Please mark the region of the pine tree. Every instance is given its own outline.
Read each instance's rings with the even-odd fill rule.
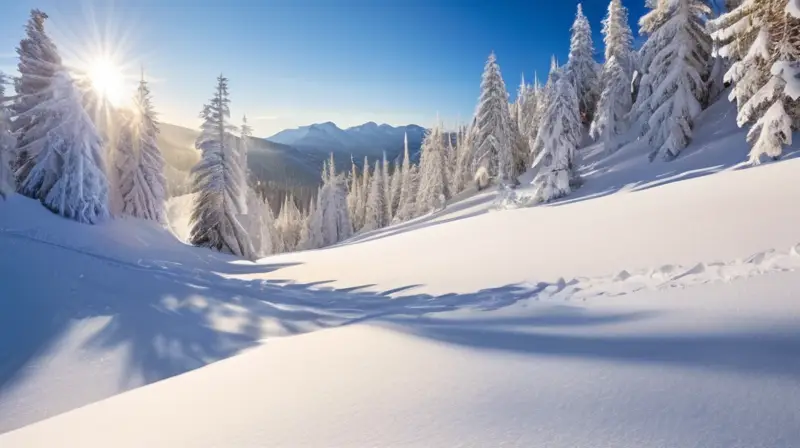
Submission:
[[[602,140],[607,151],[618,149],[620,143],[620,138],[627,129],[625,118],[632,106],[631,89],[631,76],[632,58],[631,54],[632,34],[629,26],[627,9],[622,5],[621,0],[611,0],[606,17],[603,22],[603,31],[605,47],[605,62],[601,76],[602,91],[591,127],[590,134],[596,140]]]
[[[400,164],[399,157],[394,161],[391,179],[391,185],[390,206],[393,211],[392,219],[397,215],[399,208],[400,198],[402,190],[402,183],[403,175],[401,165]]]
[[[166,181],[164,173],[165,162],[157,145],[158,125],[151,101],[150,92],[143,75],[133,100],[132,112],[126,115],[119,132],[114,159],[116,189],[119,195],[121,213],[128,216],[157,222],[162,224],[166,222],[164,207],[166,196]]]
[[[240,221],[250,237],[254,249],[255,255],[259,258],[265,257],[276,253],[275,240],[274,233],[276,232],[273,214],[267,198],[262,199],[254,189],[248,186],[246,194],[247,208],[247,213],[239,216]]]
[[[566,72],[575,87],[579,100],[581,117],[584,125],[589,125],[592,121],[600,90],[594,58],[594,49],[590,25],[588,20],[583,13],[582,6],[579,2],[574,23],[571,29],[571,37],[569,57],[566,67]]]
[[[543,150],[542,145],[544,141],[539,139],[539,134],[542,132],[541,125],[547,113],[555,95],[554,91],[556,82],[561,75],[562,71],[554,55],[551,58],[551,62],[547,81],[541,89],[538,99],[537,106],[534,116],[536,127],[536,132],[532,137],[530,142],[532,162],[535,162]]]
[[[192,226],[190,240],[193,245],[211,249],[253,260],[255,255],[249,236],[237,217],[245,212],[244,197],[241,191],[244,174],[240,154],[237,149],[234,134],[237,128],[229,123],[230,115],[227,79],[221,75],[217,79],[215,92],[209,103],[204,106],[201,116],[203,123],[195,145],[202,152],[201,159],[193,169],[193,191],[197,194],[191,218]]]
[[[387,224],[384,220],[386,207],[384,203],[385,197],[382,193],[383,182],[380,161],[376,161],[373,175],[371,181],[369,197],[366,205],[365,224],[362,231],[370,231],[382,228]]]
[[[402,167],[400,171],[402,175],[400,191],[400,196],[397,211],[394,218],[394,222],[400,222],[411,218],[414,212],[414,208],[416,191],[413,184],[411,164],[407,137],[406,135]]]
[[[540,132],[537,137],[537,142],[542,148],[542,152],[537,163],[539,169],[536,177],[533,182],[536,188],[536,200],[543,202],[548,202],[568,194],[579,182],[575,161],[575,153],[580,142],[582,126],[580,116],[579,102],[570,78],[559,76],[553,82],[552,97],[548,105],[548,109],[545,113]]]
[[[437,123],[427,134],[422,144],[420,163],[420,180],[416,203],[418,216],[444,207],[448,193],[445,162],[445,148],[442,133],[441,124]]]
[[[530,151],[528,140],[523,134],[521,127],[523,119],[523,112],[525,111],[524,102],[526,98],[528,87],[525,85],[523,77],[515,102],[510,105],[510,114],[511,120],[509,121],[513,151],[514,171],[515,178],[525,172],[528,167],[529,162],[528,158]],[[449,158],[446,164],[450,165],[452,162]]]
[[[360,181],[355,163],[351,155],[351,165],[350,184],[347,199],[348,212],[354,229],[360,229],[363,225],[361,212],[362,204],[362,191],[359,181]]]
[[[17,175],[18,181],[25,179],[33,165],[28,160],[37,157],[47,143],[44,136],[54,125],[48,121],[52,115],[40,106],[53,100],[54,90],[53,83],[57,73],[64,70],[56,47],[44,30],[47,14],[35,8],[30,13],[30,18],[26,26],[26,37],[22,39],[16,51],[19,57],[18,68],[19,76],[15,81],[16,96],[11,106],[13,116],[12,129],[17,137],[17,149],[12,168],[21,170]]]
[[[535,158],[537,154],[536,149],[534,144],[544,110],[544,90],[539,81],[537,76],[535,76],[533,85],[527,91],[527,97],[523,105],[523,126],[521,129],[522,136],[527,139],[529,151],[528,159],[531,163]]]
[[[383,179],[382,193],[384,196],[384,203],[386,208],[384,220],[386,224],[390,223],[394,213],[391,207],[391,177],[389,168],[389,164],[387,160],[385,151],[384,150],[382,160],[382,181]]]
[[[365,156],[362,168],[362,179],[361,190],[362,194],[361,198],[361,202],[359,206],[359,231],[365,225],[366,219],[366,212],[372,185],[368,158]]]
[[[309,205],[308,214],[304,227],[301,232],[300,240],[298,245],[301,250],[311,250],[323,247],[322,225],[322,208],[319,204],[320,192],[318,191],[316,198],[312,198]]]
[[[293,196],[290,194],[285,196],[276,223],[276,227],[281,236],[285,252],[291,252],[297,250],[300,236],[301,224],[301,215]]]
[[[323,185],[320,194],[320,206],[322,221],[322,242],[323,246],[328,246],[349,238],[353,232],[352,224],[347,211],[346,190],[344,178],[336,173],[333,155],[331,153],[328,174],[323,177]],[[386,210],[384,206],[383,211],[385,215]]]
[[[238,163],[242,173],[240,177],[240,190],[244,196],[245,195],[248,187],[249,170],[248,159],[248,155],[250,140],[252,137],[252,127],[248,125],[246,114],[242,120],[242,124],[240,128],[240,132],[237,149]],[[243,209],[243,213],[247,213],[247,200],[242,200]]]
[[[454,177],[451,182],[453,194],[457,194],[467,188],[476,170],[475,164],[474,131],[476,128],[476,118],[473,118],[472,123],[465,129],[461,143],[459,147],[456,162]]]
[[[481,93],[475,115],[476,119],[475,138],[475,149],[473,167],[483,166],[487,169],[491,177],[501,184],[510,185],[517,183],[514,173],[514,155],[511,121],[508,104],[508,94],[495,55],[491,53],[486,63],[481,84]]]
[[[0,72],[0,197],[5,198],[13,192],[15,184],[15,180],[11,167],[16,145],[16,140],[12,132],[11,113],[6,105],[8,100],[5,95],[6,79],[4,74]]]
[[[661,153],[666,160],[674,159],[690,141],[694,119],[701,111],[707,96],[708,62],[711,55],[711,40],[705,30],[704,20],[712,12],[705,0],[659,0],[653,3],[653,9],[640,20],[641,31],[649,36],[641,51],[641,66],[646,68],[639,85],[639,94],[631,116],[635,117],[635,129],[653,149],[650,156],[651,160]]]
[[[759,164],[763,155],[776,159],[781,155],[783,146],[791,143],[792,129],[800,118],[796,100],[800,92],[791,92],[791,87],[797,82],[794,68],[800,58],[800,12],[796,6],[783,0],[749,0],[710,23],[710,27],[714,31],[713,36],[720,44],[719,54],[733,61],[724,79],[733,83],[730,99],[736,99],[739,109],[737,119],[739,126],[755,122],[747,134],[747,141],[752,145],[749,157],[750,164]]]
[[[23,171],[26,176],[21,179],[20,192],[32,198],[38,199],[50,210],[65,217],[84,223],[98,223],[108,217],[108,182],[104,169],[105,165],[101,140],[93,123],[83,108],[81,95],[70,76],[63,71],[56,74],[50,85],[50,98],[19,117],[28,120],[30,114],[37,115],[31,127],[27,128],[28,136],[36,135],[39,139],[30,142],[29,146],[17,149],[29,151]],[[30,151],[34,146],[37,151]]]

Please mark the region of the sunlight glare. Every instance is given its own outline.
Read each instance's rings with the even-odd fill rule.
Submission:
[[[124,90],[124,78],[121,68],[108,59],[99,59],[93,62],[88,73],[93,88],[101,98],[107,100],[114,106],[120,106],[126,96]]]

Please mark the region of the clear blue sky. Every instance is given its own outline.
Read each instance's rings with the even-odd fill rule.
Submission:
[[[65,58],[77,65],[92,58],[101,43],[112,49],[133,83],[142,63],[153,82],[154,101],[163,121],[195,127],[202,104],[211,96],[216,76],[222,71],[230,80],[233,116],[249,115],[257,136],[268,136],[285,128],[330,120],[343,127],[367,122],[431,125],[438,113],[448,126],[460,118],[465,122],[474,112],[483,65],[489,53],[494,49],[510,92],[514,95],[523,72],[528,80],[535,71],[546,77],[551,53],[564,61],[568,52],[569,31],[578,1],[568,0],[481,1],[437,0],[402,1],[387,0],[114,0],[17,0],[4,5],[0,14],[0,70],[15,70],[15,51],[30,9],[36,6],[51,15],[47,27]],[[584,9],[593,27],[597,52],[602,53],[600,25],[608,0],[584,0]],[[632,27],[644,10],[644,0],[622,0],[630,10]]]

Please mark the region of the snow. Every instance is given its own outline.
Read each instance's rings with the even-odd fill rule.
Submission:
[[[0,447],[61,446],[67,441],[83,447],[170,446],[489,446],[784,447],[800,445],[800,358],[800,302],[800,239],[798,232],[800,189],[790,188],[800,169],[791,146],[781,162],[746,168],[745,130],[735,126],[735,106],[722,100],[698,117],[692,143],[672,162],[648,162],[646,149],[629,144],[609,156],[599,144],[578,150],[583,185],[567,197],[545,206],[497,211],[495,189],[455,196],[444,210],[356,237],[327,249],[274,256],[253,263],[185,245],[154,224],[130,219],[86,226],[56,217],[34,201],[14,195],[0,205],[0,285],[14,293],[0,304],[0,358],[0,380],[0,432]],[[519,187],[517,195],[530,194],[533,187]]]

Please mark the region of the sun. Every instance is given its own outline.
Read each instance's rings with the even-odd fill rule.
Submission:
[[[88,72],[88,76],[94,90],[101,98],[108,101],[114,106],[120,106],[124,101],[126,97],[125,90],[125,79],[121,68],[108,59],[98,59],[91,64]]]

